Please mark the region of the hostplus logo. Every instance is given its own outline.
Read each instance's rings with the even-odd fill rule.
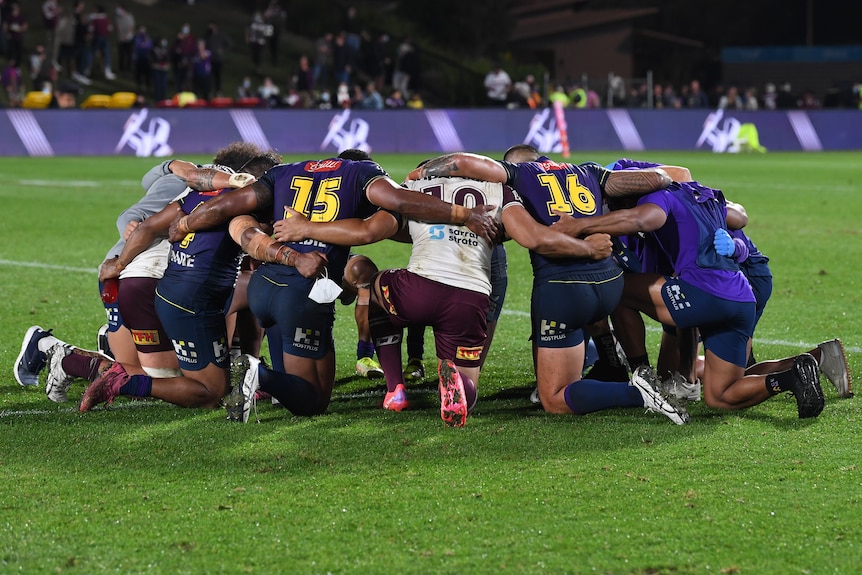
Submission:
[[[691,302],[686,301],[686,297],[679,286],[674,284],[665,284],[665,291],[672,307],[675,310],[680,310],[691,307]]]
[[[294,340],[294,346],[303,349],[311,351],[317,351],[320,347],[321,343],[320,339],[321,335],[320,331],[307,328],[301,328],[297,327],[295,331]]]
[[[222,336],[217,340],[212,342],[213,354],[217,362],[221,362],[227,360],[230,350],[226,342],[226,337]]]
[[[198,356],[194,342],[178,340],[171,340],[175,349],[175,353],[180,360],[189,363],[196,364],[198,361]]]
[[[543,341],[550,341],[563,339],[565,335],[566,324],[562,322],[558,322],[553,320],[542,319],[540,326],[540,339]]]

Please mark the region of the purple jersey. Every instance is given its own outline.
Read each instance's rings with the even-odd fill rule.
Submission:
[[[379,209],[366,198],[366,189],[375,179],[389,175],[378,164],[370,160],[354,161],[337,158],[321,160],[310,160],[274,166],[258,181],[273,191],[273,222],[284,219],[287,206],[303,214],[312,222],[326,222],[351,218],[366,218]],[[324,252],[328,258],[328,271],[331,278],[341,278],[350,248],[312,240],[300,242],[287,242],[290,248],[303,253],[314,251]]]
[[[702,254],[700,248],[701,231],[697,218],[690,212],[691,204],[684,201],[670,190],[660,190],[641,197],[638,201],[638,205],[649,203],[656,205],[667,214],[667,221],[662,227],[652,233],[656,239],[659,247],[668,257],[676,276],[708,293],[724,299],[741,302],[753,302],[755,299],[748,281],[742,272],[738,270],[705,268],[697,264]],[[684,187],[688,184],[680,184]]]
[[[602,209],[604,185],[610,172],[600,165],[593,163],[575,164],[555,162],[543,156],[536,161],[520,163],[501,162],[508,175],[507,184],[513,187],[519,195],[529,213],[540,223],[550,226],[560,218],[553,212],[560,212],[579,218],[601,214]],[[547,258],[531,251],[531,260],[536,277],[552,277],[572,270],[585,271],[605,270],[616,265],[611,257],[598,261],[587,258]]]
[[[240,249],[230,236],[228,230],[228,222],[211,229],[187,234],[182,240],[172,243],[167,268],[158,288],[159,293],[175,304],[194,309],[198,309],[211,303],[214,307],[223,308],[227,299],[231,292],[238,272]],[[203,203],[231,190],[225,189],[212,192],[204,192],[192,191],[177,201],[184,213],[189,214]]]

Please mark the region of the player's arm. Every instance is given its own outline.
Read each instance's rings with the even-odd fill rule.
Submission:
[[[487,213],[494,210],[496,206],[481,205],[470,208],[445,202],[429,194],[418,193],[402,187],[387,177],[378,177],[369,184],[366,190],[367,199],[375,205],[400,214],[409,219],[431,223],[442,223],[465,226],[491,244],[495,241],[498,230],[497,221]]]
[[[385,210],[379,210],[366,219],[350,218],[328,222],[311,222],[302,214],[292,208],[285,206],[287,217],[274,223],[274,240],[281,242],[296,242],[310,239],[336,245],[347,246],[353,246],[364,245],[377,242],[390,237],[399,230],[399,221],[394,215]]]
[[[171,172],[184,180],[189,187],[198,191],[212,191],[227,188],[240,188],[253,183],[256,179],[252,174],[240,173],[231,174],[215,168],[200,167],[192,163],[181,160],[173,160],[168,167]]]
[[[307,278],[318,277],[328,261],[326,255],[318,251],[304,253],[296,251],[277,241],[261,229],[261,224],[251,215],[240,215],[232,219],[229,228],[229,232],[234,241],[252,258],[266,262],[295,267],[300,274]]]
[[[726,200],[727,211],[726,220],[727,229],[736,230],[744,228],[748,222],[748,217],[745,208],[740,204]]]
[[[623,158],[614,163],[618,170],[653,168],[661,168],[671,177],[673,181],[680,182],[688,182],[693,180],[690,170],[686,167],[673,165],[659,164],[651,162],[638,161],[628,158]]]
[[[528,249],[549,257],[565,257],[588,258],[599,260],[609,257],[612,252],[612,244],[609,234],[595,234],[583,239],[573,237],[537,222],[522,206],[513,205],[506,208],[501,215],[504,227],[508,235],[518,243]]]
[[[620,197],[636,195],[640,195],[667,188],[673,181],[669,175],[662,168],[643,168],[645,169],[611,171],[604,184],[604,192],[610,197]]]
[[[686,182],[693,181],[690,170],[687,167],[668,165],[657,166],[664,171],[674,182]]]
[[[100,280],[119,277],[120,273],[138,255],[150,247],[156,239],[167,237],[169,228],[178,213],[183,213],[178,202],[171,202],[165,208],[143,221],[132,230],[119,256],[106,260],[100,268]]]
[[[273,191],[261,181],[257,181],[252,184],[218,196],[204,203],[190,214],[180,217],[171,224],[169,238],[173,241],[177,241],[190,232],[208,229],[226,222],[238,215],[251,214],[268,207],[272,207]]]
[[[429,177],[438,177],[455,176],[500,183],[508,183],[508,174],[504,167],[497,161],[491,158],[475,154],[459,152],[445,155],[432,159],[410,172],[408,179],[414,180]]]
[[[605,233],[615,237],[640,232],[648,232],[658,230],[667,221],[667,214],[662,208],[655,204],[647,202],[632,208],[616,210],[603,215],[580,218],[574,218],[567,214],[554,212],[561,217],[550,228],[574,237],[579,237],[599,233]]]

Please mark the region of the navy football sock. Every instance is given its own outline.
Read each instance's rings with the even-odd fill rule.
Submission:
[[[320,413],[319,406],[319,397],[316,388],[307,380],[295,375],[277,372],[260,365],[258,369],[259,373],[259,389],[276,398],[281,404],[295,415],[307,416]]]
[[[575,414],[581,415],[610,408],[625,407],[636,407],[643,406],[643,400],[641,394],[635,387],[623,382],[604,382],[588,379],[583,379],[570,384],[565,388],[564,395],[566,403]]]
[[[152,393],[152,376],[138,374],[130,376],[129,381],[122,385],[119,390],[119,395],[131,397],[150,397]]]

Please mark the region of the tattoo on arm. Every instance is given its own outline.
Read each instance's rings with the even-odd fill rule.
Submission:
[[[193,171],[186,180],[188,186],[193,189],[199,191],[213,191],[213,181],[216,174],[216,170],[211,168],[201,168]]]
[[[425,177],[442,177],[454,175],[458,173],[458,164],[454,157],[450,155],[448,156],[442,156],[428,161],[423,167]]]

